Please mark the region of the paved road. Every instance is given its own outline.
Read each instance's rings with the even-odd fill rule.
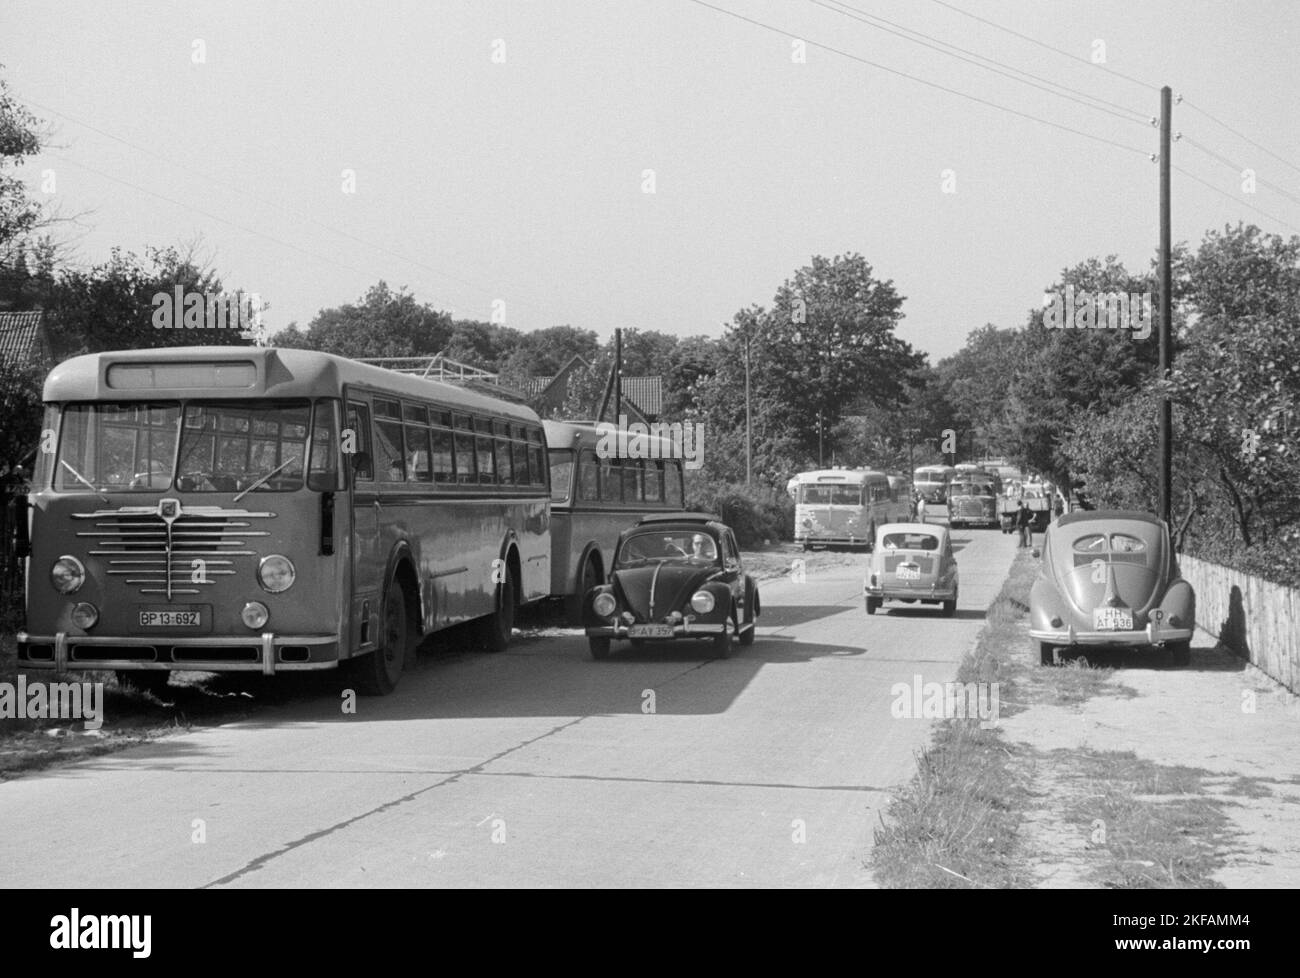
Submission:
[[[871,886],[864,864],[887,792],[911,776],[914,752],[927,742],[931,721],[893,719],[890,688],[896,682],[951,680],[1011,562],[1014,538],[989,530],[957,534],[962,587],[958,615],[950,620],[912,606],[866,618],[859,569],[810,572],[806,582],[765,581],[758,640],[726,661],[712,661],[704,645],[660,645],[592,662],[580,633],[558,631],[529,637],[504,654],[427,654],[391,698],[359,700],[358,714],[346,717],[330,694],[260,711],[255,720],[203,730],[0,784],[0,885],[92,887],[173,886]]]

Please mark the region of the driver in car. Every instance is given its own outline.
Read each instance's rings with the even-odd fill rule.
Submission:
[[[692,539],[692,551],[690,556],[694,559],[713,561],[716,557],[716,550],[711,538],[702,534],[695,534]]]

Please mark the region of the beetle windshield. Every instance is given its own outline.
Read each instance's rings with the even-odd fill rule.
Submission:
[[[719,551],[715,540],[710,534],[700,531],[655,529],[633,534],[624,540],[615,561],[616,569],[665,562],[690,564],[697,566],[720,564]]]

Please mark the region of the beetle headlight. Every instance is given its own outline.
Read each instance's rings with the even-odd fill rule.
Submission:
[[[52,567],[50,574],[52,583],[59,592],[65,594],[72,594],[81,588],[85,581],[85,568],[77,558],[69,555],[65,555],[58,558]]]
[[[246,627],[253,629],[259,629],[264,626],[269,619],[269,611],[261,602],[251,601],[246,603],[241,611],[241,618]]]
[[[90,629],[98,622],[98,610],[94,605],[87,602],[78,602],[71,612],[71,620],[76,627],[83,629]]]
[[[602,592],[594,598],[592,607],[595,614],[601,617],[608,617],[614,614],[617,606],[617,602],[612,594],[608,592]]]
[[[288,589],[294,582],[296,578],[296,571],[292,562],[285,556],[274,554],[262,559],[259,564],[258,571],[259,582],[264,589],[271,593],[280,593]]]
[[[692,608],[699,614],[706,614],[712,611],[715,606],[715,601],[713,596],[710,592],[701,590],[696,592],[692,597],[690,603]]]

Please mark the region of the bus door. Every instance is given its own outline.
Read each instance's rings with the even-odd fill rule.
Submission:
[[[365,402],[348,400],[345,439],[351,435],[351,442],[344,441],[351,464],[351,522],[352,558],[350,590],[351,596],[351,649],[371,648],[377,641],[381,618],[380,601],[385,558],[380,552],[379,515],[379,497],[375,480],[375,461],[370,422],[370,408]]]

